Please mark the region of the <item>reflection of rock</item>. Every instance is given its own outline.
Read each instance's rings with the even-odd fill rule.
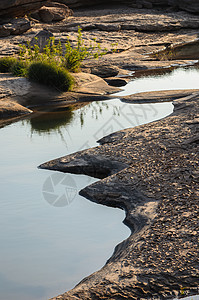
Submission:
[[[69,124],[72,119],[73,115],[73,112],[69,109],[63,112],[56,112],[42,113],[38,113],[29,120],[32,128],[32,131],[43,132],[49,132],[58,130],[62,127],[67,126],[65,125]]]

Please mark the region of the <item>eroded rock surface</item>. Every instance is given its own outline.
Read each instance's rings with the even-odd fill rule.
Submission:
[[[25,111],[27,111],[26,107],[33,109],[38,109],[44,107],[51,109],[61,107],[66,107],[76,103],[77,102],[86,102],[102,100],[106,100],[111,98],[110,94],[116,92],[120,91],[120,89],[113,87],[109,86],[103,79],[95,75],[86,73],[76,73],[73,75],[76,82],[72,92],[68,92],[62,93],[52,88],[32,82],[25,78],[15,77],[10,74],[0,74],[0,99],[4,100],[1,104],[2,111],[1,116],[2,118],[5,111],[5,117],[9,117],[8,112],[9,107],[11,108],[11,114],[13,109],[12,106],[7,106],[5,99],[13,100],[12,102],[23,106]],[[5,109],[3,109],[3,104],[5,104]]]
[[[9,118],[24,115],[32,113],[33,112],[29,109],[17,103],[11,99],[0,99],[0,119]]]
[[[80,193],[92,201],[102,204],[126,209],[126,217],[125,222],[132,230],[131,236],[125,241],[116,247],[113,255],[103,268],[81,281],[73,290],[52,299],[151,299],[169,299],[181,294],[182,287],[187,294],[196,294],[199,283],[198,217],[199,199],[199,174],[198,170],[199,138],[198,132],[199,128],[199,94],[194,93],[175,102],[175,110],[172,115],[159,121],[115,133],[102,139],[101,146],[83,151],[45,163],[40,167],[48,169],[54,169],[66,172],[74,172],[74,168],[80,171],[86,170],[87,174],[94,169],[99,169],[108,161],[115,165],[108,177],[83,189]],[[119,164],[118,170],[113,169]],[[112,167],[107,163],[107,169]]]
[[[7,18],[14,17],[20,17],[33,11],[35,11],[44,5],[48,1],[38,0],[1,0],[0,3],[0,16],[3,18],[9,17]]]

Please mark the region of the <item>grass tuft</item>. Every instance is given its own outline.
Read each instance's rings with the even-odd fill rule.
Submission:
[[[31,64],[28,70],[28,74],[27,75],[30,80],[49,86],[50,86],[60,91],[67,91],[71,90],[72,87],[74,82],[73,78],[69,73],[67,70],[55,65],[55,64],[47,62],[36,62]]]
[[[1,57],[0,60],[0,72],[2,73],[6,73],[11,72],[11,69],[13,65],[17,62],[17,58],[11,57]]]
[[[26,62],[19,60],[18,60],[12,65],[11,70],[11,71],[14,76],[21,77],[26,77],[27,73],[27,69],[28,67]]]

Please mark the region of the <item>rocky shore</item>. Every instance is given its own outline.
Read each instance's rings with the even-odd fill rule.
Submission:
[[[56,21],[49,19],[49,22],[40,21],[32,17],[28,18],[23,16],[22,12],[17,14],[19,17],[15,19],[5,21],[3,25],[0,25],[0,52],[1,56],[9,56],[16,55],[19,51],[19,45],[31,40],[43,29],[47,30],[54,35],[56,41],[60,40],[64,44],[69,37],[71,43],[76,43],[78,26],[82,29],[82,37],[87,45],[95,39],[97,43],[101,43],[102,48],[108,48],[108,54],[96,60],[92,59],[84,61],[79,77],[84,76],[81,80],[77,79],[77,83],[74,89],[74,94],[60,94],[29,82],[24,79],[16,78],[8,79],[9,76],[1,75],[0,82],[0,104],[1,110],[6,112],[4,117],[14,116],[11,110],[10,116],[6,107],[4,110],[4,103],[7,108],[6,101],[13,101],[25,107],[23,112],[27,114],[27,108],[31,109],[38,104],[39,94],[41,99],[41,106],[48,101],[48,105],[66,105],[71,104],[71,98],[73,102],[88,99],[85,101],[99,99],[103,95],[114,93],[114,89],[110,85],[119,86],[124,84],[130,79],[123,76],[138,70],[157,70],[163,68],[169,68],[173,66],[180,66],[193,64],[197,60],[199,44],[197,39],[198,35],[199,22],[197,15],[192,14],[182,11],[175,11],[168,9],[162,9],[161,7],[148,9],[144,8],[140,9],[127,5],[120,5],[115,3],[107,5],[103,4],[91,8],[85,7],[74,10],[73,14],[67,13],[63,13],[63,19]],[[65,5],[48,3],[52,13],[52,7],[54,7],[56,12],[60,5]],[[103,89],[94,89],[104,79]],[[19,115],[15,109],[15,116],[21,115],[22,111],[22,106]],[[12,86],[16,84],[20,88],[16,89]],[[3,5],[0,10],[3,15]],[[66,7],[65,12],[71,9]],[[4,2],[4,7],[9,3]],[[93,86],[90,90],[88,85]],[[153,51],[153,55],[148,55]],[[31,1],[35,5],[35,1]]]
[[[88,175],[101,178],[98,182],[86,188],[79,193],[87,198],[100,204],[121,208],[126,211],[125,224],[130,227],[132,233],[129,238],[116,247],[113,255],[102,269],[82,280],[74,289],[54,298],[54,299],[171,299],[177,296],[198,294],[199,283],[198,236],[198,189],[199,174],[198,170],[199,126],[199,89],[194,90],[172,91],[142,93],[121,97],[121,101],[140,103],[174,101],[174,113],[167,118],[145,125],[117,132],[100,140],[100,147],[86,150],[42,164],[41,168]],[[96,60],[88,60],[84,62],[80,73],[75,74],[76,85],[72,92],[61,93],[30,82],[24,78],[17,78],[7,74],[0,74],[0,126],[6,125],[28,115],[40,107],[65,107],[78,102],[110,99],[112,94],[118,91],[118,86],[125,84],[131,78],[133,71],[148,72],[168,69],[178,66],[194,64],[198,57],[199,45],[198,41],[199,23],[198,15],[188,13],[191,6],[197,13],[198,1],[192,1],[192,5],[188,5],[186,0],[180,1],[170,1],[170,8],[167,0],[128,1],[127,6],[114,3],[105,6],[100,0],[98,7],[80,8],[71,13],[70,7],[82,6],[82,0],[58,0],[60,6],[51,5],[45,1],[28,0],[28,5],[23,5],[21,0],[23,10],[10,7],[9,14],[15,19],[0,22],[0,56],[10,56],[18,53],[20,43],[25,43],[30,40],[43,29],[50,31],[54,36],[56,41],[66,42],[68,37],[72,43],[76,40],[78,27],[82,27],[82,36],[88,44],[93,38],[108,49],[108,54]],[[9,1],[3,1],[0,5],[0,16],[4,15]],[[24,11],[30,12],[34,6],[34,15],[24,18]],[[61,6],[68,4],[69,8]],[[62,16],[57,14],[58,9]],[[90,4],[89,0],[84,2]]]
[[[194,93],[190,96],[184,97],[179,100],[174,101],[175,108],[173,114],[162,120],[145,125],[117,132],[100,140],[101,146],[83,151],[48,162],[39,167],[59,171],[85,174],[103,179],[82,190],[80,194],[92,201],[105,205],[122,208],[126,211],[125,223],[132,231],[132,236],[116,247],[113,255],[102,269],[86,278],[72,290],[52,299],[171,299],[177,296],[198,294],[199,281],[198,256],[198,219],[199,183],[198,161],[199,145],[198,128],[199,124],[198,113],[199,93]]]

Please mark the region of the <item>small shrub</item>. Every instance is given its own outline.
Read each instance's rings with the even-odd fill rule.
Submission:
[[[45,85],[53,87],[60,91],[67,91],[71,89],[73,84],[73,78],[68,72],[68,71],[52,63],[44,62],[37,62],[31,64],[28,70],[28,77],[29,79]]]
[[[53,37],[49,38],[47,44],[41,53],[39,46],[36,44],[32,47],[29,41],[26,45],[20,45],[20,51],[19,55],[22,60],[29,62],[42,62],[55,63],[61,67],[65,68],[70,71],[74,72],[78,71],[82,63],[82,61],[88,58],[94,58],[96,59],[108,53],[108,51],[106,48],[102,49],[100,44],[94,39],[90,41],[90,45],[86,46],[84,41],[82,37],[82,33],[81,28],[79,28],[76,42],[74,44],[70,42],[69,37],[66,43],[62,45],[60,40],[55,43],[55,38]],[[112,49],[113,52],[117,50]],[[116,44],[112,44],[113,47]],[[37,42],[36,37],[35,40]]]
[[[11,70],[11,71],[14,76],[21,77],[26,77],[27,73],[27,69],[28,67],[27,63],[24,62],[20,60],[18,60],[12,65]]]
[[[16,63],[17,59],[18,58],[12,57],[1,57],[0,60],[0,72],[2,73],[6,73],[10,72],[13,65],[14,64]]]

